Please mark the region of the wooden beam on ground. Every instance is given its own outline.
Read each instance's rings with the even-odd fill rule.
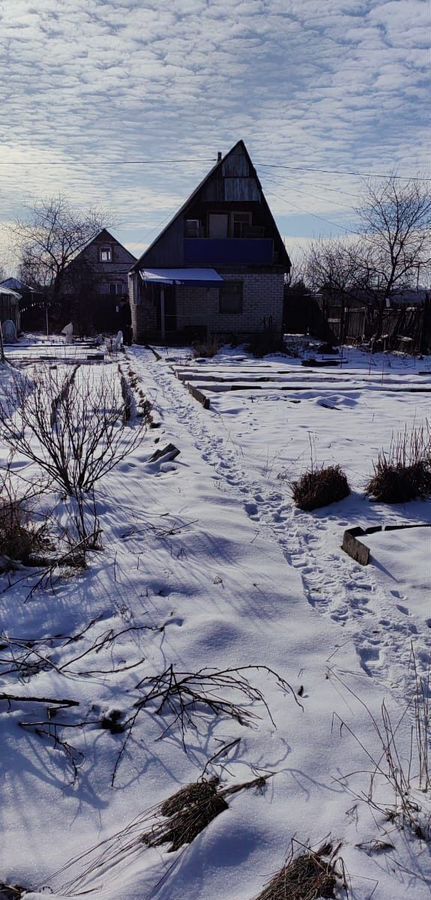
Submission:
[[[189,392],[193,397],[196,400],[202,405],[204,409],[210,409],[210,401],[208,397],[203,394],[203,392],[190,383],[187,383],[187,388]]]

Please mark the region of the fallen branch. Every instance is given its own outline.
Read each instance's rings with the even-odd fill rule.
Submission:
[[[42,697],[32,697],[12,694],[1,692],[0,695],[0,701],[27,703],[40,703],[61,708],[76,707],[80,705],[78,701],[67,699],[61,699]]]

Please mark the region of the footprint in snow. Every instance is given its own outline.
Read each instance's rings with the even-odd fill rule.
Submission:
[[[373,670],[377,668],[381,668],[383,663],[379,646],[367,645],[369,646],[364,646],[358,649],[358,652],[360,660],[360,664],[362,668],[367,674],[371,676],[374,674]]]

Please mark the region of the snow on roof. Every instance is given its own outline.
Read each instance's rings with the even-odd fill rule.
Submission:
[[[23,291],[29,291],[34,292],[34,288],[29,286],[20,280],[13,277],[11,277],[0,282],[0,290],[5,289],[15,291],[19,293]]]
[[[203,283],[214,282],[223,282],[224,279],[213,269],[209,268],[187,269],[189,268],[179,268],[175,269],[145,269],[140,271],[141,278],[147,282],[165,284]]]

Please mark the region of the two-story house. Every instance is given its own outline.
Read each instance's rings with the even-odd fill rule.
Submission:
[[[131,253],[106,229],[102,229],[80,252],[67,267],[62,287],[63,304],[67,318],[71,318],[78,330],[90,332],[95,329],[108,332],[118,330],[118,319],[117,310],[122,298],[128,298],[128,273],[131,267],[136,261],[136,257]]]
[[[167,340],[180,337],[192,339],[196,338],[245,339],[265,331],[282,334],[284,275],[291,265],[286,249],[266,200],[257,174],[243,141],[239,141],[224,158],[220,157],[214,167],[152,244],[141,256],[129,273],[129,290],[134,336],[136,340]]]

